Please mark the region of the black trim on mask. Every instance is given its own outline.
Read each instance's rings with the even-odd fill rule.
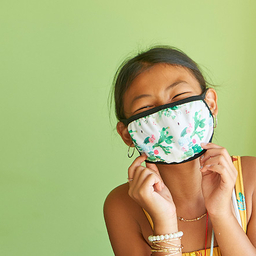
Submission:
[[[183,104],[193,101],[196,101],[201,100],[205,102],[206,106],[209,108],[206,102],[204,101],[205,97],[207,90],[205,92],[200,95],[192,96],[178,101],[166,104],[159,106],[156,107],[134,115],[127,119],[121,119],[120,121],[124,123],[126,126],[133,121],[138,119],[152,114],[164,109],[174,107]]]

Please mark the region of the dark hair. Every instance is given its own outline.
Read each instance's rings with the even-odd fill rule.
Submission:
[[[147,51],[140,53],[136,56],[123,62],[116,72],[114,80],[114,90],[115,110],[116,116],[118,120],[125,119],[123,100],[124,95],[127,90],[133,81],[138,75],[147,70],[153,66],[158,63],[162,63],[169,64],[175,66],[181,66],[186,68],[190,70],[199,83],[203,93],[207,87],[207,83],[200,70],[197,64],[190,58],[184,53],[176,48],[165,46],[161,46],[152,48]]]

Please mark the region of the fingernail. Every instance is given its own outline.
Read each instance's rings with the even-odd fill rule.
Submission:
[[[204,146],[208,145],[206,144],[208,143],[202,143],[199,145]]]

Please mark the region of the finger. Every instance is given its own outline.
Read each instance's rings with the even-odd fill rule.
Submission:
[[[204,175],[210,174],[211,171],[211,173],[213,172],[219,174],[222,182],[225,183],[229,183],[227,182],[232,181],[233,183],[233,179],[231,179],[231,178],[225,167],[221,165],[206,165],[205,167],[201,169],[201,171],[203,174]]]
[[[208,160],[206,155],[205,160],[201,161],[201,168],[202,170],[204,166],[211,166],[218,165],[224,167],[226,171],[225,171],[229,176],[232,180],[236,179],[237,175],[237,171],[232,162],[230,159],[231,159],[227,151],[223,147],[224,151],[220,154],[212,157],[209,157]]]
[[[162,181],[157,175],[151,174],[152,175],[148,175],[145,179],[144,183],[145,187],[152,187],[154,188],[150,191],[156,192],[158,192],[162,191],[162,184],[161,186]]]
[[[232,163],[230,159],[230,156],[226,149],[222,147],[217,147],[219,148],[213,148],[207,149],[207,150],[200,158],[200,162],[202,166],[207,160],[208,160],[216,156],[220,156],[220,155],[224,156],[227,160],[228,163],[228,160],[231,164]]]
[[[134,179],[133,178],[135,170],[137,167],[141,166],[142,163],[147,159],[147,155],[145,154],[143,154],[141,155],[135,159],[128,169],[128,180]]]
[[[218,155],[212,156],[207,157],[209,156],[206,155],[205,157],[201,162],[201,167],[215,165],[220,165],[226,168],[227,172],[232,173],[232,165],[231,167],[226,157],[221,154]]]
[[[142,181],[141,185],[139,181],[134,189],[135,192],[138,188],[138,192],[139,190],[141,195],[142,195],[149,192],[151,193],[155,191],[156,192],[162,191],[161,180],[157,174],[150,172],[146,173],[146,170],[142,172],[139,180]]]
[[[206,154],[202,160],[200,160],[201,162],[201,166],[207,165],[211,165],[216,164],[216,165],[220,164],[218,165],[223,165],[228,167],[229,165],[228,161],[227,161],[226,157],[220,154],[216,154],[208,155]]]
[[[236,175],[235,172],[232,172],[232,169],[224,165],[218,164],[207,164],[209,165],[205,165],[201,170],[201,171],[203,174],[207,174],[209,172],[214,172],[220,174],[221,178],[221,180],[225,183],[230,182],[235,183],[236,179]]]
[[[205,149],[216,148],[222,148],[222,147],[216,144],[212,143],[201,143],[201,147]]]
[[[153,175],[157,176],[158,182],[160,179],[160,184],[161,186],[162,181],[161,177],[153,170],[150,169],[142,166],[140,166],[136,168],[134,174],[133,183],[134,187],[136,187],[140,188],[143,184],[145,180],[149,175]],[[153,185],[155,185],[154,183]]]
[[[154,191],[160,191],[162,190],[160,177],[154,172],[151,170],[146,168],[142,169],[144,167],[137,167],[136,170],[134,179],[132,183],[130,183],[129,194],[132,198],[139,199],[143,198],[146,195],[148,195]]]
[[[145,208],[146,210],[148,205],[153,203],[152,200],[154,201],[152,197],[155,192],[158,192],[156,186],[155,188],[154,184],[157,184],[159,179],[158,176],[152,173],[146,177],[142,185],[136,187],[128,192],[130,197],[136,201],[140,205],[144,208]]]
[[[200,158],[200,162],[201,166],[203,165],[206,160],[220,153],[217,151],[223,147],[217,145],[213,143],[202,143],[200,144],[202,148],[206,150],[206,151]]]
[[[144,177],[147,176],[147,175],[152,173],[152,171],[151,171],[145,167],[143,166],[139,166],[135,168],[133,176],[133,185],[138,184],[136,185],[140,186],[142,182],[143,184]]]

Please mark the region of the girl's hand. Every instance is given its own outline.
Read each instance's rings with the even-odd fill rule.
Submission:
[[[146,163],[146,167],[141,165],[148,157],[144,154],[138,157],[137,157],[128,170],[129,188],[129,193],[130,197],[134,199],[137,203],[149,213],[155,225],[157,223],[162,226],[167,224],[166,221],[170,224],[170,220],[177,222],[176,212],[176,208],[173,201],[172,197],[168,189],[163,182],[159,173],[158,169],[155,164]]]
[[[202,178],[202,188],[203,194],[205,201],[205,205],[209,214],[213,216],[223,216],[227,214],[232,214],[231,199],[237,176],[237,171],[232,162],[231,158],[226,149],[217,145],[212,143],[202,144],[202,148],[207,150],[206,152],[200,159]]]

